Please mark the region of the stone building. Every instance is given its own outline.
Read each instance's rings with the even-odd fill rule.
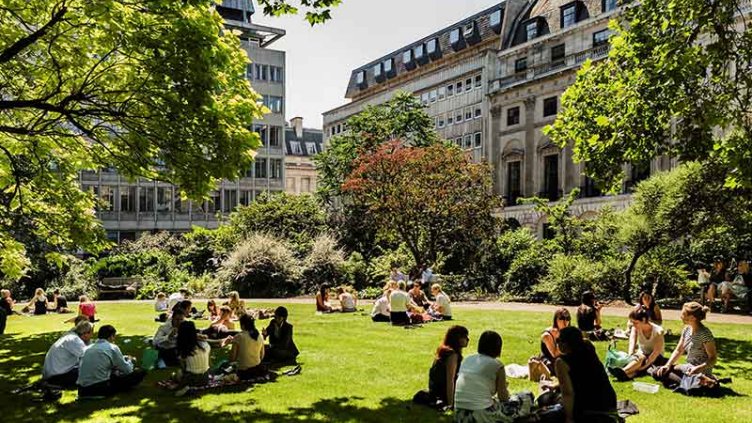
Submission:
[[[244,177],[236,181],[222,181],[216,190],[209,194],[209,200],[201,202],[185,201],[179,198],[176,188],[170,184],[144,179],[129,181],[111,169],[104,169],[98,172],[82,172],[81,177],[82,188],[95,192],[103,204],[96,211],[110,239],[117,242],[128,239],[134,239],[144,233],[160,230],[180,232],[187,231],[193,226],[218,227],[217,215],[231,212],[237,206],[250,204],[260,193],[268,191],[277,192],[284,190],[285,170],[284,164],[285,92],[285,52],[269,49],[271,44],[286,34],[284,30],[252,23],[254,8],[251,0],[223,0],[216,8],[224,19],[226,27],[239,31],[242,45],[252,62],[247,67],[246,76],[251,82],[254,89],[263,96],[263,102],[271,112],[252,126],[261,136],[264,146],[259,150],[252,168],[248,169]]]
[[[285,146],[286,150],[285,167],[285,192],[292,194],[306,194],[316,192],[317,174],[313,156],[323,151],[323,132],[318,129],[305,128],[301,116],[290,119],[290,125],[285,130]]]

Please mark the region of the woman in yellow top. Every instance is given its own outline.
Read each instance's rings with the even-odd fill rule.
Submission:
[[[255,320],[249,314],[243,314],[240,319],[240,324],[242,331],[234,337],[226,339],[232,341],[232,349],[230,355],[230,360],[237,363],[237,374],[239,379],[243,380],[247,380],[263,376],[267,374],[266,366],[261,364],[264,357],[264,339],[260,332],[255,328]]]

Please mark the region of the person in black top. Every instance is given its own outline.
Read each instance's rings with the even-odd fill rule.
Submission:
[[[540,342],[541,356],[542,360],[553,376],[555,374],[555,361],[561,354],[557,344],[560,332],[564,328],[570,326],[571,318],[569,311],[565,308],[559,308],[554,314],[552,326],[544,331],[541,336],[541,344]]]
[[[60,294],[60,290],[56,288],[53,292],[53,305],[52,310],[58,313],[69,313],[70,311],[68,308],[67,300],[64,296]]]
[[[10,291],[4,289],[0,291],[0,335],[4,334],[4,332],[6,327],[7,319],[13,312],[12,307],[12,300],[10,296]]]
[[[455,386],[462,358],[462,351],[468,344],[469,340],[467,327],[459,326],[452,326],[447,331],[443,341],[436,351],[435,358],[429,372],[429,384],[428,391],[420,391],[412,398],[415,403],[439,409],[451,408],[454,404]]]
[[[262,332],[264,337],[269,339],[269,345],[265,346],[266,350],[264,356],[265,361],[281,363],[290,362],[294,362],[299,354],[299,351],[293,340],[293,326],[287,322],[288,315],[288,311],[285,307],[281,306],[274,311],[274,317],[266,328]]]
[[[583,292],[581,304],[578,308],[577,313],[577,325],[579,329],[586,332],[590,332],[601,329],[601,322],[600,311],[602,307],[596,300],[595,295],[590,291]]]
[[[616,415],[616,395],[604,368],[597,355],[593,344],[583,339],[583,334],[579,329],[572,327],[566,327],[560,331],[558,343],[563,355],[556,361],[556,373],[559,380],[566,423],[581,422],[597,423],[602,422],[613,422]]]

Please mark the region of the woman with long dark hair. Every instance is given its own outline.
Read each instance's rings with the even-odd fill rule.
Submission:
[[[329,295],[330,289],[328,284],[325,283],[320,285],[319,290],[316,296],[316,312],[329,313],[336,310],[330,305],[329,300]]]
[[[558,347],[557,342],[561,330],[570,326],[571,320],[571,316],[569,312],[566,308],[560,308],[555,311],[553,318],[552,326],[546,329],[541,335],[541,341],[540,345],[541,353],[540,358],[546,366],[551,374],[555,376],[555,368],[554,363],[561,353]]]
[[[468,344],[469,340],[467,327],[459,326],[452,326],[447,331],[442,342],[436,351],[434,360],[429,372],[429,392],[422,391],[416,394],[415,401],[430,406],[438,408],[452,407],[454,403],[455,386],[458,370],[462,361],[462,351]]]
[[[561,330],[559,335],[558,344],[562,354],[555,364],[557,376],[559,380],[566,423],[581,422],[611,422],[616,421],[616,396],[605,370],[596,353],[594,346],[588,341],[584,339],[582,331],[574,327],[566,327]]]
[[[194,322],[190,321],[183,321],[178,328],[176,348],[180,361],[182,373],[179,383],[179,388],[176,393],[176,396],[181,396],[191,387],[207,385],[209,381],[210,357],[210,346],[205,341],[199,340],[198,334]]]
[[[653,295],[646,291],[642,291],[639,296],[639,304],[644,307],[648,314],[649,321],[657,325],[662,325],[662,316],[660,308],[657,304]]]
[[[664,332],[662,327],[650,321],[650,313],[644,305],[639,305],[629,313],[630,327],[629,349],[627,353],[631,356],[631,360],[624,368],[612,367],[607,370],[620,381],[626,381],[640,375],[655,366],[661,366],[667,362],[666,358],[662,356],[665,347]]]
[[[255,319],[251,316],[247,314],[243,314],[240,319],[241,332],[233,338],[229,338],[233,344],[230,356],[231,361],[237,362],[237,375],[242,380],[246,380],[266,375],[267,371],[265,366],[261,364],[264,357],[264,340],[261,334],[255,326]]]

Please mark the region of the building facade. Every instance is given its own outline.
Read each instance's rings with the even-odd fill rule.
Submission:
[[[252,20],[254,8],[251,0],[223,0],[216,8],[224,19],[226,28],[239,31],[242,45],[251,60],[247,67],[246,75],[256,92],[260,94],[270,113],[253,125],[254,131],[259,133],[263,142],[252,166],[240,180],[220,182],[216,190],[209,194],[209,199],[202,202],[182,200],[175,186],[166,183],[143,179],[129,181],[111,169],[104,169],[98,172],[82,172],[81,183],[84,189],[92,191],[99,197],[101,204],[97,212],[110,239],[117,242],[138,237],[142,234],[159,230],[179,232],[189,231],[192,226],[218,227],[218,216],[231,212],[239,205],[248,205],[262,192],[280,192],[284,190],[285,172],[284,160],[285,156],[284,140],[285,118],[285,52],[268,48],[272,43],[285,35],[285,30],[254,24]]]
[[[315,192],[317,185],[317,174],[313,156],[323,151],[323,130],[307,128],[303,127],[303,118],[295,117],[290,120],[290,125],[285,130],[285,147],[286,151],[285,164],[285,192],[292,194],[310,194]]]

